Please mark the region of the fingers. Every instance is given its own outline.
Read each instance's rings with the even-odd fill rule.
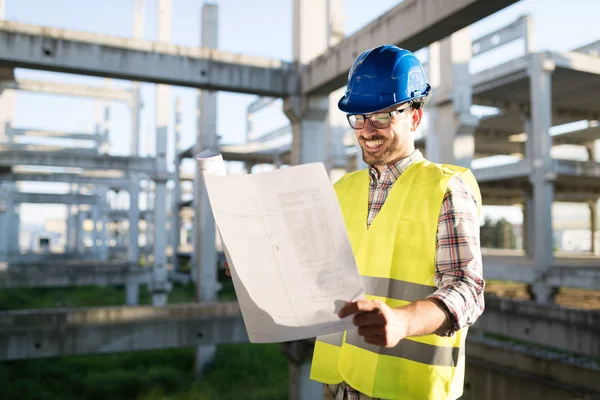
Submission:
[[[358,327],[358,334],[364,338],[366,338],[372,336],[380,336],[385,335],[384,327],[383,326],[375,325],[370,325],[366,326],[362,326]]]
[[[378,300],[359,300],[357,301],[348,303],[342,308],[338,314],[340,318],[361,312],[368,312],[377,309],[381,308],[382,303]]]
[[[231,277],[231,274],[228,262],[226,261],[224,262],[225,272],[226,276]]]
[[[371,335],[369,336],[365,336],[364,335],[363,340],[367,343],[378,346],[386,346],[386,341],[384,336],[376,335]]]
[[[385,325],[386,319],[382,314],[380,310],[377,309],[372,311],[364,313],[357,314],[353,319],[353,324],[358,327],[365,326],[374,325],[378,325],[380,326]]]

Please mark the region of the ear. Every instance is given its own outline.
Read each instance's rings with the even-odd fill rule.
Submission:
[[[416,131],[420,124],[422,120],[423,110],[424,109],[420,108],[416,110],[413,110],[411,117],[411,123],[412,121],[411,129],[412,131]]]

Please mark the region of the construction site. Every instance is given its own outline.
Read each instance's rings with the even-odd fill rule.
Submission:
[[[482,246],[486,311],[468,331],[464,399],[600,399],[600,235],[597,230],[600,193],[600,30],[585,32],[586,43],[567,49],[539,49],[536,18],[521,10],[542,6],[534,0],[394,0],[348,32],[348,14],[368,5],[354,0],[286,0],[285,39],[264,37],[264,42],[288,40],[289,56],[271,57],[221,49],[223,31],[242,37],[244,30],[229,11],[254,2],[218,1],[126,0],[119,17],[104,24],[125,24],[129,37],[69,28],[66,17],[57,22],[29,23],[28,13],[43,15],[44,1],[0,0],[0,383],[8,399],[322,399],[322,385],[309,379],[314,339],[266,345],[250,344],[232,283],[225,275],[223,250],[195,156],[206,149],[221,153],[230,174],[252,174],[313,162],[323,163],[333,183],[347,172],[367,168],[353,130],[337,106],[355,57],[367,49],[389,43],[416,52],[434,91],[424,110],[425,120],[414,143],[429,161],[470,167],[481,189],[484,215],[502,217],[504,211],[517,215],[502,227],[500,245]],[[172,33],[188,14],[201,34],[188,46],[173,43]],[[87,121],[86,128],[69,130],[45,121],[51,113],[60,120]],[[580,1],[577,12],[593,14],[600,9],[592,2]],[[264,7],[265,25],[280,16]],[[223,94],[244,94],[243,100],[219,100]],[[484,27],[480,23],[500,15],[504,18]],[[87,3],[63,0],[61,6]]]

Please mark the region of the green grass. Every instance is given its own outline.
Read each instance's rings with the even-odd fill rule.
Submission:
[[[287,361],[276,344],[268,345],[239,344],[218,346],[214,364],[208,368],[202,381],[197,380],[194,375],[194,348],[116,354],[69,357],[49,359],[6,362],[0,363],[0,386],[3,400],[75,400],[134,399],[147,400],[170,399],[178,400],[191,399],[245,399],[249,400],[268,399],[285,399],[287,395]]]
[[[91,286],[87,287],[6,289],[0,291],[0,310],[32,309],[66,307],[103,307],[124,305],[126,298],[126,292],[125,287],[108,287]],[[195,288],[193,283],[186,284],[174,284],[173,289],[168,296],[169,304],[175,304],[193,302],[195,297]],[[223,287],[219,295],[219,300],[236,300],[232,281],[228,279],[222,282]],[[139,287],[139,305],[152,305],[152,296],[145,285]]]
[[[196,378],[194,372],[195,349],[190,348],[124,353],[105,355],[73,356],[48,359],[0,362],[0,399],[5,400],[105,400],[210,400],[214,399],[257,400],[279,400],[287,398],[287,360],[277,344],[260,345],[254,344],[218,345],[214,362],[206,371],[202,381]],[[123,305],[125,300],[125,287],[79,287],[59,289],[16,289],[0,291],[0,309],[37,309],[42,308],[112,306]],[[169,295],[169,304],[192,302],[195,294],[194,284],[175,284],[173,290]],[[235,294],[231,280],[221,275],[222,289],[219,294],[220,300],[235,300]],[[151,295],[143,285],[140,289],[140,304],[151,304]]]

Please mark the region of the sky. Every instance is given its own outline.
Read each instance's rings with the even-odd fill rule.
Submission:
[[[600,39],[600,31],[597,26],[600,4],[597,0],[523,0],[469,27],[473,39],[512,22],[525,13],[531,15],[534,21],[534,50],[566,51]],[[219,49],[230,52],[275,58],[292,61],[292,0],[214,0],[219,6]],[[131,37],[133,33],[132,0],[5,0],[5,19],[19,22],[126,37]],[[76,132],[92,132],[95,126],[96,104],[93,100],[17,92],[14,126],[21,128],[38,128]],[[246,130],[246,108],[257,96],[228,93],[218,93],[217,131],[224,143],[240,143],[244,141]],[[171,42],[180,45],[198,47],[200,42],[200,13],[204,0],[173,0]],[[393,0],[371,0],[367,3],[361,0],[344,0],[346,34],[350,35],[398,3]],[[172,116],[176,96],[182,100],[182,147],[189,147],[195,139],[197,90],[172,86],[170,104]],[[128,155],[131,119],[129,110],[124,104],[112,103],[110,107],[111,123],[110,138],[112,154]],[[154,84],[142,84],[141,142],[140,155],[154,154]],[[91,77],[18,69],[15,74],[20,78],[103,85],[105,79]],[[521,56],[524,51],[524,43],[516,42],[495,53],[475,58],[471,65],[472,72]],[[144,39],[155,40],[156,18],[156,0],[146,0],[144,14]],[[521,212],[515,209],[502,209],[503,216],[516,223],[521,221]],[[271,123],[285,123],[285,118],[281,112],[275,111]],[[171,121],[168,153],[174,153],[173,125]],[[130,87],[129,81],[110,80],[113,87]],[[26,222],[30,213],[21,210],[21,216]]]

